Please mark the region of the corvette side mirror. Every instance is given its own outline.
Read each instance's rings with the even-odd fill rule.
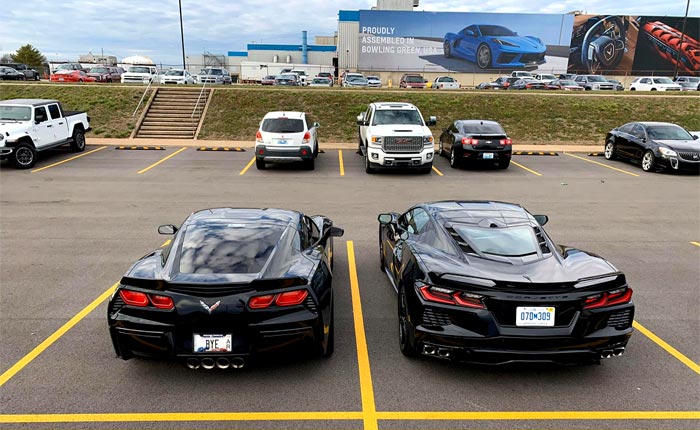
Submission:
[[[342,228],[338,227],[331,227],[329,230],[329,235],[332,237],[341,237],[344,235],[344,231]]]
[[[162,225],[158,227],[158,230],[159,234],[167,235],[171,235],[175,234],[178,230],[174,225]]]
[[[393,219],[392,215],[388,213],[383,213],[385,214],[380,214],[378,217],[378,222],[379,220],[380,224],[387,224],[391,223]]]
[[[548,222],[548,218],[549,219],[547,215],[534,215],[535,220],[541,225],[539,226],[543,226]]]

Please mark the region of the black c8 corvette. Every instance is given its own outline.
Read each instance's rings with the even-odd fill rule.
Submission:
[[[398,294],[399,340],[401,350],[405,356],[421,355],[477,363],[500,364],[514,362],[597,363],[603,358],[622,355],[633,330],[634,306],[632,302],[632,290],[627,284],[625,276],[610,263],[597,255],[553,243],[542,227],[548,219],[542,215],[534,216],[518,205],[486,201],[444,201],[417,205],[402,215],[390,213],[380,215],[379,240],[381,265]]]
[[[343,230],[333,226],[331,220],[322,216],[308,217],[298,212],[276,209],[245,209],[217,208],[195,212],[187,218],[179,229],[172,225],[160,226],[159,233],[175,235],[170,245],[145,256],[135,263],[124,276],[108,304],[108,325],[115,351],[120,358],[127,359],[136,356],[183,359],[190,368],[241,368],[252,355],[292,345],[310,345],[319,355],[330,356],[334,347],[332,274],[333,260],[333,237],[342,236]]]

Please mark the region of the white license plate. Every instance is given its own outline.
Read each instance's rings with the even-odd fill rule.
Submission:
[[[483,153],[483,159],[492,159],[494,158],[494,154],[492,153]]]
[[[59,81],[64,81],[64,78],[59,78]]]
[[[289,142],[287,140],[279,139],[278,140],[277,138],[276,143],[281,145],[285,145]]]
[[[539,326],[550,327],[554,326],[555,318],[555,307],[516,307],[516,326]]]
[[[193,347],[194,353],[231,352],[232,348],[232,335],[230,334],[223,335],[203,334],[202,335],[194,334],[194,349]]]

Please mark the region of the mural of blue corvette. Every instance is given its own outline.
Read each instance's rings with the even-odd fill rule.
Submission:
[[[453,57],[458,57],[477,64],[480,69],[501,68],[514,68],[533,67],[545,63],[545,55],[546,47],[539,38],[532,36],[520,36],[515,32],[503,26],[483,25],[471,25],[465,28],[458,33],[447,33],[444,38],[444,56],[448,58]]]

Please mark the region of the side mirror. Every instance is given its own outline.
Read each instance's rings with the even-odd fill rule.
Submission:
[[[357,125],[364,125],[363,116],[362,114],[361,114],[356,117],[356,121]]]
[[[389,224],[393,221],[393,217],[392,215],[388,213],[383,213],[385,214],[381,214],[378,216],[378,220],[380,224]]]
[[[547,215],[534,215],[535,220],[541,225],[539,226],[543,226],[548,222],[548,218],[549,219]]]
[[[318,128],[320,127],[320,124],[318,122],[314,122],[313,125],[313,127]]]
[[[428,126],[432,126],[436,125],[437,121],[437,117],[435,116],[430,116],[428,120],[427,122],[426,120],[426,125]]]
[[[159,234],[167,235],[171,235],[175,234],[178,230],[178,228],[173,225],[162,225],[158,227],[158,230]]]
[[[693,139],[694,140],[698,140],[699,136],[697,135],[692,135]]]
[[[469,36],[473,36],[476,34],[471,30],[467,30],[465,33],[465,35]]]
[[[344,229],[341,229],[343,228],[332,226],[329,230],[329,235],[332,237],[342,237],[344,234]]]

